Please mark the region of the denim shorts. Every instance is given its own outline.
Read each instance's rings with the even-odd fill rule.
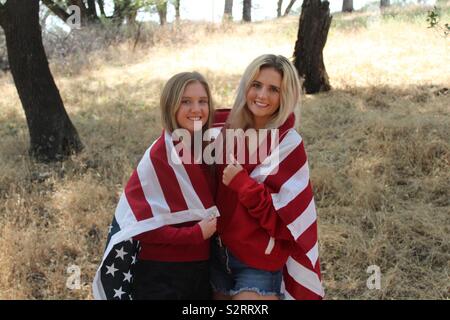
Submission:
[[[243,291],[252,291],[264,296],[270,295],[277,296],[282,300],[283,296],[281,293],[282,270],[272,272],[253,268],[248,266],[239,260],[224,246],[223,246],[219,237],[213,237],[211,243],[210,268],[210,279],[213,290],[220,293],[231,296],[235,295]]]

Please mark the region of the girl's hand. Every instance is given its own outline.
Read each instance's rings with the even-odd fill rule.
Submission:
[[[208,218],[203,220],[198,223],[201,229],[203,237],[204,240],[209,239],[216,231],[217,222],[217,218]]]
[[[233,156],[234,155],[230,155],[230,158],[232,163],[230,164],[224,169],[223,174],[222,180],[225,185],[228,186],[229,184],[236,175],[238,173],[242,170],[243,170],[243,167],[237,162]]]

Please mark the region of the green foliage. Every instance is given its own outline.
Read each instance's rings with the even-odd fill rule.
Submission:
[[[440,19],[440,11],[435,5],[433,9],[428,11],[426,22],[427,21],[429,25],[428,27],[431,28],[436,28],[443,31],[444,35],[447,36],[450,32],[450,27],[449,23],[445,23],[443,27],[441,24]]]

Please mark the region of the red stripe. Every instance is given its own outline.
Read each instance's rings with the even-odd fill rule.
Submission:
[[[139,221],[153,217],[151,208],[146,199],[138,175],[137,170],[135,170],[129,180],[125,188],[125,195],[129,205],[137,221]]]
[[[307,253],[313,248],[317,241],[317,220],[312,224],[301,234],[297,240],[297,242],[305,253]]]
[[[288,225],[300,216],[307,208],[313,199],[313,194],[310,182],[307,186],[299,195],[292,199],[289,203],[283,207],[278,209],[279,214],[285,224]]]
[[[207,179],[213,179],[213,174],[211,173],[210,177],[205,175],[208,173],[204,173],[200,164],[190,164],[184,164],[184,166],[188,175],[193,188],[194,188],[195,192],[199,197],[205,209],[206,208],[211,208],[214,204],[211,190],[210,189],[210,185],[213,183],[208,183]]]
[[[157,141],[151,149],[150,152],[150,159],[152,162],[160,185],[166,201],[172,213],[189,209],[184,198],[173,168],[169,165],[167,156],[165,143],[163,134]]]
[[[278,171],[276,174],[268,176],[264,182],[267,185],[272,188],[273,192],[278,193],[282,185],[297,172],[301,169],[306,162],[306,154],[303,145],[303,140],[302,143],[293,150],[290,153],[279,165]]]
[[[321,296],[311,291],[307,288],[296,282],[294,278],[291,277],[287,271],[287,270],[286,266],[283,271],[283,278],[285,285],[286,291],[296,300],[321,300],[322,298]]]

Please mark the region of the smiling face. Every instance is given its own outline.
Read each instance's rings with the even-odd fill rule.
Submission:
[[[280,100],[282,76],[276,69],[270,67],[261,69],[257,76],[251,84],[246,96],[246,103],[253,117],[255,128],[258,129],[264,128],[267,123],[271,118],[271,116],[280,108]]]
[[[176,113],[176,120],[179,127],[186,129],[192,133],[194,130],[194,122],[199,121],[197,122],[202,124],[198,127],[201,128],[207,123],[209,114],[209,102],[208,95],[205,89],[201,83],[197,81],[189,83],[186,87],[182,95],[180,105]]]

